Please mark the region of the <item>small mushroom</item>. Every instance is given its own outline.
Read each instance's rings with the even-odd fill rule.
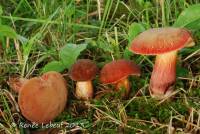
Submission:
[[[130,83],[128,79],[128,76],[131,75],[140,75],[140,68],[135,64],[131,61],[129,60],[121,59],[119,60],[115,60],[111,62],[106,64],[102,69],[100,73],[100,81],[104,84],[114,84],[116,86],[115,90],[118,91],[122,88],[126,89],[125,90],[125,94],[122,94],[124,97],[128,95],[130,91]]]
[[[176,77],[176,62],[177,54],[178,50],[179,50],[186,46],[190,46],[194,45],[193,39],[192,38],[190,34],[186,29],[178,28],[173,28],[167,27],[169,28],[156,28],[150,29],[140,34],[133,40],[131,45],[130,48],[131,51],[138,54],[151,55],[157,55],[156,58],[155,63],[151,77],[150,84],[150,92],[152,96],[158,99],[160,99],[164,98],[168,96],[172,93],[172,86],[174,85]]]
[[[88,59],[78,59],[76,63],[72,65],[71,69],[69,71],[69,75],[72,80],[77,81],[76,84],[76,89],[75,94],[78,99],[87,100],[91,99],[93,96],[93,89],[92,80],[96,75],[97,71],[98,73],[98,68],[94,62]]]
[[[19,94],[18,101],[21,112],[24,117],[29,120],[33,122],[40,123],[47,123],[51,121],[63,111],[65,107],[67,100],[67,95],[68,93],[65,80],[64,79],[60,73],[55,72],[51,71],[42,75],[41,77],[36,77],[32,78],[25,83],[21,88]]]

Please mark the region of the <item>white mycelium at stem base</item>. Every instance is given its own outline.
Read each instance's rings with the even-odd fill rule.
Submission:
[[[93,96],[93,89],[92,82],[90,81],[77,81],[76,86],[76,92],[75,90],[76,97],[80,99],[87,100],[91,99]]]
[[[167,95],[172,92],[171,86],[175,83],[176,77],[176,63],[177,51],[174,51],[163,54],[158,55],[157,54],[155,63],[151,77],[150,84],[150,88],[151,94],[153,97],[160,98],[165,97],[163,96]]]

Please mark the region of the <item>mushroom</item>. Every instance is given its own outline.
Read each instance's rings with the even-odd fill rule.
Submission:
[[[18,101],[21,112],[24,117],[29,120],[40,124],[43,123],[47,123],[51,121],[56,117],[64,110],[67,100],[67,95],[68,93],[65,80],[64,79],[60,73],[55,72],[51,71],[44,74],[40,77],[35,77],[30,79],[23,85],[22,86],[19,93]]]
[[[125,89],[125,93],[122,94],[123,97],[125,97],[129,94],[130,90],[130,83],[128,79],[128,76],[131,75],[140,75],[140,69],[136,64],[129,60],[121,59],[119,60],[115,60],[111,62],[106,64],[102,69],[100,73],[100,81],[104,84],[113,84],[115,85],[115,89],[116,91],[120,91],[123,87]]]
[[[151,77],[150,84],[150,94],[154,97],[158,99],[160,99],[164,98],[168,96],[172,93],[172,86],[174,85],[176,77],[176,65],[177,51],[186,46],[190,46],[194,45],[193,39],[192,38],[189,32],[185,29],[168,27],[169,28],[156,28],[150,29],[138,35],[132,42],[129,50],[137,54],[152,55],[157,55],[156,58],[155,63]]]
[[[76,89],[75,94],[78,99],[87,100],[91,99],[93,96],[93,91],[92,80],[96,75],[97,71],[98,73],[98,68],[94,62],[88,59],[80,59],[75,62],[77,63],[74,63],[69,71],[69,75],[72,80],[77,81],[76,84]]]

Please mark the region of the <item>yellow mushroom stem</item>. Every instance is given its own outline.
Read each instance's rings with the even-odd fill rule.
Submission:
[[[121,89],[125,89],[125,91],[122,95],[123,97],[128,96],[128,95],[130,91],[130,86],[131,86],[129,81],[127,77],[121,80],[116,83],[116,88],[115,89],[116,91],[120,91]]]
[[[84,100],[88,100],[92,98],[93,96],[93,90],[92,81],[91,80],[89,81],[77,81],[76,85],[76,89],[75,94],[77,98]]]
[[[172,92],[172,86],[174,85],[176,78],[176,63],[177,51],[174,51],[163,54],[158,55],[157,54],[155,63],[151,77],[150,84],[150,91],[152,96],[159,99],[160,98],[164,98],[164,97]]]

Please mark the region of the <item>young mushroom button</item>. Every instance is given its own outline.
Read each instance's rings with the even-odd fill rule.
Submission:
[[[189,32],[185,29],[168,27],[169,28],[156,28],[150,29],[140,34],[133,40],[131,45],[130,48],[131,51],[138,54],[151,55],[157,55],[156,58],[155,63],[151,77],[150,84],[150,92],[152,96],[158,98],[156,99],[161,99],[167,97],[168,95],[172,93],[172,86],[175,82],[176,74],[176,63],[177,51],[186,46],[190,46],[194,45],[193,39],[192,38]]]
[[[76,89],[75,94],[78,99],[87,100],[91,99],[93,96],[93,88],[91,80],[95,78],[97,71],[98,73],[98,68],[94,62],[88,59],[78,59],[76,63],[72,65],[71,69],[69,71],[69,75],[72,80],[77,81],[76,84]]]
[[[129,75],[140,75],[140,68],[135,64],[131,61],[123,59],[119,59],[121,60],[116,60],[109,63],[105,65],[102,69],[100,73],[100,81],[104,84],[114,84],[116,86],[115,90],[118,91],[122,88],[126,89],[125,90],[125,94],[121,95],[124,96],[124,97],[128,95],[130,90],[130,84],[128,78]]]

